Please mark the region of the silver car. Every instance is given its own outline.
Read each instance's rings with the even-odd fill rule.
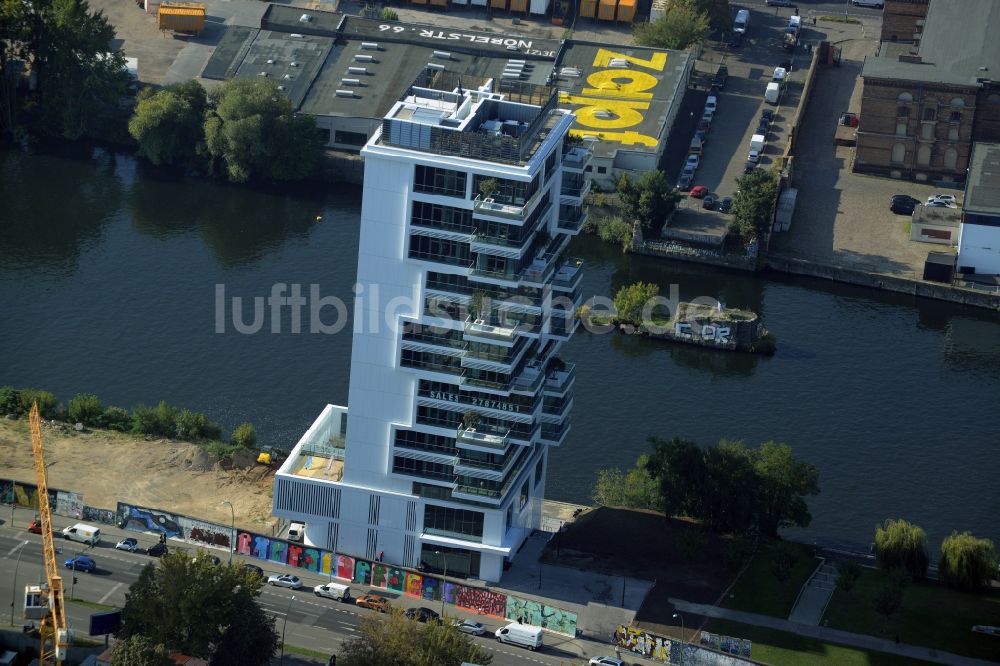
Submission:
[[[486,633],[486,627],[481,623],[470,620],[455,620],[454,625],[460,632],[477,636],[481,636]]]
[[[288,574],[279,574],[277,575],[273,575],[268,578],[268,584],[273,586],[284,587],[295,590],[302,588],[302,582],[297,576]]]

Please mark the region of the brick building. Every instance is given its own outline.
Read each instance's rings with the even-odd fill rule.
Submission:
[[[878,56],[866,58],[862,71],[863,87],[854,171],[921,180],[964,181],[973,141],[1000,141],[1000,79],[992,80],[1000,71],[1000,42],[989,32],[990,27],[1000,25],[1000,3],[993,0],[968,0],[958,3],[942,0],[932,0],[927,7],[927,16],[914,44],[882,42]]]
[[[881,40],[895,42],[914,42],[919,40],[919,35],[922,31],[928,7],[929,0],[886,0],[883,11],[882,20]]]

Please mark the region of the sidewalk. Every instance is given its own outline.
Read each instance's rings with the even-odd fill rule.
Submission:
[[[792,622],[817,626],[821,623],[822,617],[836,587],[837,567],[834,562],[824,561],[803,587],[797,600],[788,618]]]
[[[898,644],[893,641],[872,636],[794,622],[788,620],[701,604],[695,604],[679,599],[669,599],[679,611],[707,617],[730,620],[736,622],[787,632],[820,640],[826,642],[835,643],[867,650],[887,653],[910,659],[916,659],[955,666],[989,666],[992,662],[965,657],[925,647],[905,644]]]

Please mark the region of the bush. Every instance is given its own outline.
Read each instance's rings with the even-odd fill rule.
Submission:
[[[849,561],[838,565],[838,576],[836,582],[836,588],[848,594],[853,589],[857,581],[861,575],[861,567],[858,563]]]
[[[103,408],[100,400],[97,395],[92,394],[80,393],[75,396],[69,402],[67,415],[70,422],[75,423],[82,423],[89,426],[95,426],[100,425],[101,418],[103,414]]]
[[[244,423],[237,426],[233,431],[230,440],[233,445],[245,448],[252,448],[256,446],[256,436],[254,426],[250,423]]]
[[[904,520],[889,520],[876,529],[875,540],[876,560],[879,566],[888,572],[897,569],[904,571],[914,580],[920,580],[925,577],[929,561],[926,546],[926,535],[923,529]]]
[[[941,577],[949,586],[974,591],[988,586],[990,579],[997,574],[997,554],[992,540],[975,538],[969,531],[961,534],[954,532],[942,542],[939,570]]]
[[[132,421],[127,410],[123,408],[115,406],[109,406],[103,412],[100,418],[100,426],[104,428],[121,432],[125,432],[129,431]]]
[[[135,407],[132,411],[132,423],[131,430],[134,434],[147,435],[152,435],[156,433],[156,415],[153,409],[141,404]]]
[[[388,7],[384,7],[380,13],[380,19],[384,21],[398,21],[399,19],[398,13],[394,10]]]
[[[39,407],[41,417],[52,417],[55,413],[58,404],[54,395],[50,392],[38,389],[20,389],[19,394],[22,414],[27,414],[30,410],[33,403],[37,402]]]
[[[8,386],[0,387],[0,415],[13,414],[23,414],[20,392],[12,387]]]
[[[177,438],[193,441],[204,440],[216,440],[221,438],[221,428],[210,420],[203,414],[184,409],[176,416],[175,433]]]

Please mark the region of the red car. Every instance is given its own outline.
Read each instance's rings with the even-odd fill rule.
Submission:
[[[698,185],[693,187],[690,191],[689,196],[696,198],[702,198],[709,193],[709,189],[706,186]]]
[[[42,533],[41,524],[40,520],[36,519],[31,522],[27,528],[28,532],[40,535]]]

